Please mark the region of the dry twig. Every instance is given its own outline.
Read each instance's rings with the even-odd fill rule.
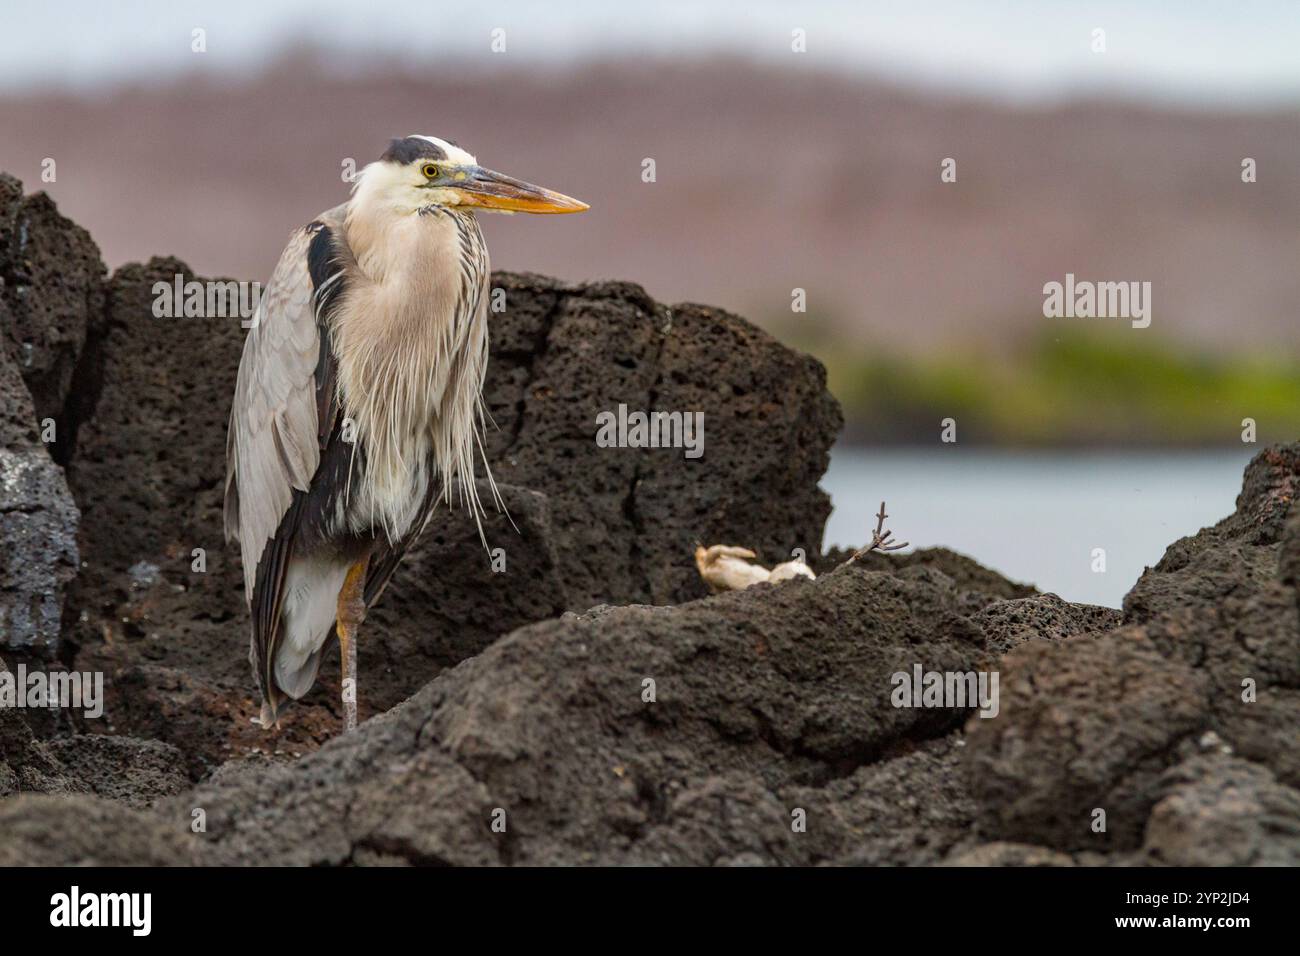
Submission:
[[[908,546],[908,542],[892,543],[892,532],[884,529],[884,521],[888,516],[885,511],[885,502],[882,500],[877,519],[877,524],[872,536],[872,540],[870,544],[852,554],[841,566],[842,567],[852,563],[872,550],[889,551],[899,550]]]

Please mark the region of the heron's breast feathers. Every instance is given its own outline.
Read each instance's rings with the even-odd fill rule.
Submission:
[[[349,438],[362,443],[366,461],[359,488],[350,490],[349,519],[353,531],[381,527],[392,541],[405,534],[422,511],[430,481],[442,481],[441,495],[450,499],[455,481],[473,497],[474,460],[481,442],[480,396],[488,359],[488,335],[485,311],[489,265],[485,246],[473,216],[450,214],[422,219],[395,261],[388,264],[375,280],[353,262],[331,322],[331,338],[336,357],[338,398]]]

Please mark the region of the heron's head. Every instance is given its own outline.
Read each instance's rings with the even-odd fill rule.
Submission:
[[[559,193],[479,166],[474,156],[449,141],[430,136],[414,135],[393,140],[378,162],[370,164],[363,171],[356,188],[360,200],[413,212],[435,205],[461,208],[470,211],[484,210],[511,213],[518,212],[552,214],[581,212],[589,208],[587,204]]]

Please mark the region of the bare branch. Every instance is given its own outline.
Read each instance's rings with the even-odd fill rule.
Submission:
[[[884,528],[885,519],[889,517],[885,510],[885,502],[881,501],[880,512],[876,516],[877,522],[870,544],[851,555],[840,567],[850,564],[871,551],[878,550],[885,552],[899,550],[908,546],[909,542],[894,543],[892,539],[894,533]]]

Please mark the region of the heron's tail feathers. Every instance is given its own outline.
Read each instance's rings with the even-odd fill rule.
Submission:
[[[306,556],[294,555],[286,571],[282,606],[277,638],[272,648],[271,686],[267,688],[260,718],[263,727],[268,728],[275,723],[280,708],[287,699],[299,699],[307,694],[315,683],[326,644],[335,626],[338,596],[349,568],[347,559],[334,555]]]
[[[277,657],[275,668],[276,683],[285,696],[296,700],[306,695],[314,685],[318,673],[323,652],[323,646],[310,653],[301,663],[286,661],[284,654]]]

